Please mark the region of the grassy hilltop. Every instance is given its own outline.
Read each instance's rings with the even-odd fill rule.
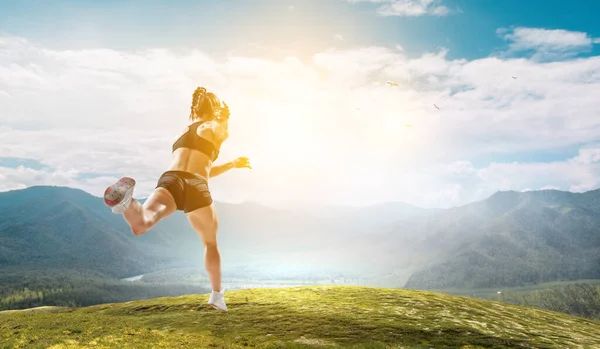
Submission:
[[[553,312],[482,300],[428,292],[366,287],[319,286],[275,289],[254,289],[234,291],[226,293],[230,313],[221,313],[206,305],[207,295],[189,295],[93,306],[82,308],[46,308],[0,312],[0,348],[237,348],[253,347],[264,348],[302,348],[331,346],[360,348],[600,348],[600,322]]]

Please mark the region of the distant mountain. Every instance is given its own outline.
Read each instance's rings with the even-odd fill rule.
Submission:
[[[402,203],[389,203],[364,207],[326,207],[279,209],[253,203],[234,204],[215,203],[220,223],[219,236],[223,265],[228,275],[239,277],[251,273],[336,272],[375,277],[389,285],[426,289],[459,288],[481,288],[524,285],[548,281],[600,278],[600,189],[580,194],[550,190],[529,192],[499,192],[485,200],[445,210],[426,210]],[[177,212],[140,237],[133,236],[121,216],[112,214],[100,198],[72,188],[40,186],[0,193],[0,271],[48,268],[88,270],[119,278],[179,267],[193,267],[202,270],[203,252],[201,241],[189,225],[183,213]]]
[[[191,228],[184,214],[177,212],[161,222],[151,231],[139,237],[133,236],[122,217],[111,213],[101,200],[81,190],[63,187],[36,186],[25,189],[0,193],[0,267],[19,267],[36,268],[45,267],[93,270],[115,277],[125,277],[173,267],[195,265],[200,269],[203,262],[203,251],[201,240]],[[277,209],[253,203],[236,204],[216,203],[220,225],[219,236],[224,266],[232,269],[253,267],[272,270],[309,269],[326,270],[344,269],[357,270],[369,267],[355,257],[365,246],[358,241],[369,241],[354,233],[376,231],[377,226],[416,214],[422,214],[425,210],[403,204],[380,205],[363,209],[341,208],[335,212],[291,210]]]
[[[402,202],[389,202],[359,207],[345,206],[323,206],[315,205],[315,207],[298,209],[302,213],[333,224],[342,226],[350,232],[355,233],[366,233],[370,234],[376,232],[380,229],[408,218],[421,217],[440,211],[440,209],[426,209]]]
[[[439,212],[424,219],[412,219],[387,236],[398,244],[406,238],[406,231],[411,236],[410,247],[414,254],[420,254],[424,257],[418,260],[421,267],[407,280],[406,287],[426,289],[461,288],[480,288],[534,284],[547,281],[587,279],[600,278],[600,190],[579,193],[546,190],[526,192],[498,192],[486,200]]]
[[[32,187],[27,189],[0,193],[0,266],[5,267],[16,266],[33,268],[37,267],[72,268],[94,270],[113,276],[118,276],[138,273],[155,267],[169,259],[155,254],[156,237],[151,244],[127,232],[128,227],[122,219],[118,220],[103,204],[100,200],[80,190],[54,187]]]

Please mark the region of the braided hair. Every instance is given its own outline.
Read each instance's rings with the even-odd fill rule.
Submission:
[[[198,87],[194,92],[192,98],[192,103],[190,113],[190,120],[193,121],[199,120],[203,114],[208,114],[214,117],[219,116],[221,109],[221,101],[215,94],[211,92],[207,92],[206,88],[202,87]]]

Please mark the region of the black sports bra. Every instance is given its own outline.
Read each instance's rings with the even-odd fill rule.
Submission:
[[[197,135],[197,128],[204,122],[195,122],[189,126],[187,131],[176,140],[173,145],[172,149],[173,153],[177,148],[186,148],[198,150],[208,156],[214,162],[218,158],[220,150],[211,142]]]

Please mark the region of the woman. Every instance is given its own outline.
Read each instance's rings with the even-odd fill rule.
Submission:
[[[117,214],[121,214],[130,226],[134,235],[144,234],[157,223],[177,210],[184,211],[191,225],[201,237],[205,250],[205,266],[212,288],[208,303],[217,309],[227,311],[221,283],[221,270],[220,255],[217,245],[217,234],[218,222],[214,205],[208,186],[208,178],[214,177],[234,168],[251,168],[247,158],[241,157],[219,166],[213,166],[213,162],[217,159],[222,142],[228,137],[228,128],[229,110],[226,104],[221,102],[217,96],[202,87],[198,87],[193,94],[190,118],[191,123],[173,145],[171,166],[160,178],[154,191],[142,206],[137,200],[132,198],[135,184],[135,180],[126,176],[106,189],[104,196],[105,203]]]

